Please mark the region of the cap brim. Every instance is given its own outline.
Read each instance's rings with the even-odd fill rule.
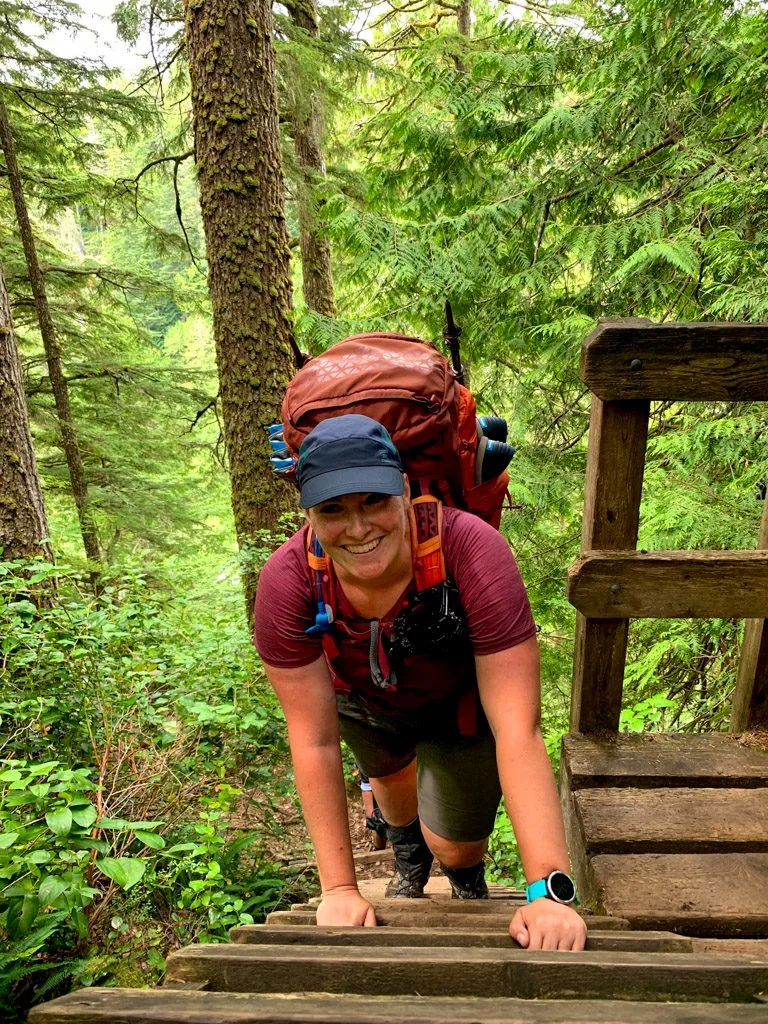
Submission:
[[[390,495],[400,495],[404,493],[404,480],[402,472],[392,467],[384,466],[374,467],[353,467],[335,470],[315,477],[300,489],[300,503],[303,508],[309,508],[328,500],[345,494],[374,492]]]

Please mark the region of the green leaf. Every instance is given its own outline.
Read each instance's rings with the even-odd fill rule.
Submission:
[[[189,842],[175,844],[166,851],[167,856],[176,853],[188,852],[202,848],[197,843]]]
[[[23,774],[17,769],[9,769],[0,773],[0,782],[12,782],[21,780]]]
[[[19,833],[15,832],[5,833],[0,835],[0,849],[7,849],[13,845],[19,837]]]
[[[18,939],[28,934],[38,914],[40,904],[37,896],[29,894],[18,900],[14,900],[10,903],[6,918],[6,928],[12,939]]]
[[[72,811],[72,818],[75,823],[84,828],[89,828],[97,820],[98,813],[94,805],[90,804],[80,809]]]
[[[39,887],[38,894],[40,904],[45,907],[55,902],[68,888],[67,883],[57,876],[49,875],[44,878]]]
[[[158,950],[151,948],[147,950],[146,959],[150,966],[158,970],[164,971],[166,967],[166,962]]]
[[[53,859],[53,853],[50,851],[40,849],[42,850],[33,850],[26,859],[30,863],[38,865],[47,863]]]
[[[69,808],[62,808],[45,814],[45,819],[49,827],[56,835],[63,836],[68,834],[71,830],[73,819],[73,815]]]
[[[95,862],[96,866],[106,875],[116,883],[120,888],[127,889],[136,884],[142,877],[146,869],[146,862],[136,858],[120,857],[122,858],[103,858]]]
[[[165,840],[158,834],[141,830],[138,830],[134,833],[136,838],[150,848],[156,850],[162,849],[165,845]]]

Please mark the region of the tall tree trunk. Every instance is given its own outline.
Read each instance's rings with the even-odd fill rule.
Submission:
[[[0,559],[5,561],[43,557],[49,561],[54,559],[47,540],[48,530],[46,515],[29,426],[20,364],[4,276],[0,267]]]
[[[89,509],[87,486],[81,454],[72,420],[67,383],[62,370],[60,351],[48,303],[44,280],[38,258],[15,151],[13,136],[5,106],[0,99],[0,145],[3,151],[18,224],[25,255],[28,275],[34,298],[39,327],[44,347],[62,442],[69,473],[71,488],[77,511],[86,556],[91,564],[91,579],[95,586],[98,580],[97,567],[102,558],[97,534]]]
[[[457,12],[457,29],[459,33],[468,37],[471,35],[471,0],[460,0]]]
[[[229,458],[235,528],[239,544],[246,554],[257,543],[259,530],[274,528],[278,514],[294,503],[288,487],[272,473],[266,428],[279,420],[283,393],[294,368],[291,355],[298,353],[292,333],[290,258],[284,211],[284,189],[275,87],[270,0],[185,0],[186,38],[190,72],[200,199],[209,265],[209,279],[225,435]],[[246,572],[246,602],[250,613],[254,583],[251,573]]]
[[[297,199],[300,234],[299,238],[304,296],[308,308],[327,317],[336,316],[329,240],[320,231],[318,207],[313,191],[313,186],[317,179],[326,176],[321,140],[321,119],[317,95],[311,93],[306,99],[306,106],[295,115],[293,121],[294,146],[302,177],[299,187]],[[316,0],[299,0],[287,6],[295,24],[313,38],[318,37],[318,18]]]

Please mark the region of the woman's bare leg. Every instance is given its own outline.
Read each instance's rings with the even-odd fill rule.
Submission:
[[[391,826],[403,826],[410,823],[417,817],[418,809],[416,782],[416,758],[406,767],[390,775],[370,779],[373,793],[385,820]]]
[[[425,840],[435,856],[442,865],[448,868],[461,868],[474,866],[481,862],[487,849],[487,840],[480,840],[472,842],[463,842],[447,839],[439,836],[422,823],[422,830]]]

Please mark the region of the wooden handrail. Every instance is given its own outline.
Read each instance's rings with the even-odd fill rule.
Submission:
[[[734,701],[732,730],[768,726],[768,552],[636,552],[650,400],[768,401],[768,325],[721,323],[654,324],[644,319],[602,322],[583,344],[580,374],[592,393],[581,559],[569,572],[568,597],[577,610],[570,728],[575,732],[617,731],[619,727],[629,619],[637,617],[733,617],[749,619]],[[768,549],[768,501],[759,547]]]

